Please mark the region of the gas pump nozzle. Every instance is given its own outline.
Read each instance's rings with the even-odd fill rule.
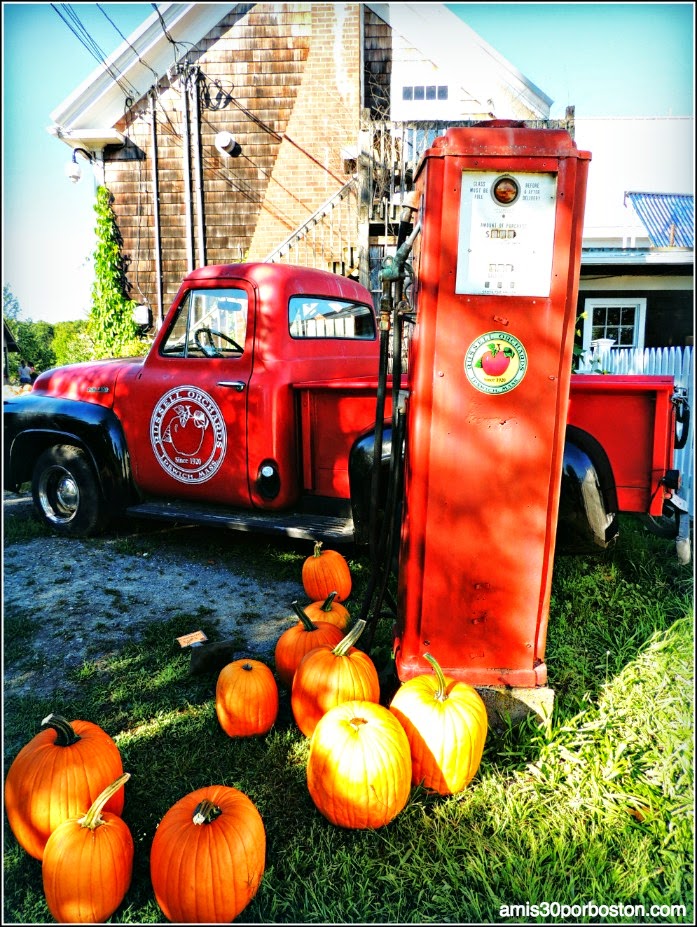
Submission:
[[[412,249],[415,240],[421,229],[421,224],[417,223],[410,234],[398,248],[394,256],[386,256],[383,261],[383,265],[379,275],[380,279],[383,284],[398,280],[403,276],[405,267],[408,267],[406,260]]]

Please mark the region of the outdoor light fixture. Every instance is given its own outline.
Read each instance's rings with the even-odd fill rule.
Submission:
[[[74,183],[78,182],[81,176],[82,171],[77,159],[77,153],[80,152],[86,157],[89,162],[93,162],[96,157],[85,149],[80,147],[73,148],[72,159],[66,166],[65,172],[67,177]]]
[[[242,148],[231,133],[227,131],[221,131],[216,134],[215,139],[215,147],[221,154],[232,157],[237,157],[242,153]]]

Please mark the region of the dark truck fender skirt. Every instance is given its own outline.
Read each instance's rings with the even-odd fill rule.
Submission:
[[[614,480],[609,460],[601,445],[589,434],[573,426],[569,426],[566,432],[561,485],[557,534],[557,550],[562,553],[606,548],[614,542],[618,533],[618,506]]]
[[[372,476],[375,442],[375,431],[370,431],[358,438],[352,447],[349,458],[349,472],[352,516],[356,543],[362,545],[369,544]],[[392,426],[390,422],[385,422],[382,439],[381,472],[379,495],[380,504],[384,506],[387,493],[387,485],[392,447]]]
[[[111,512],[119,512],[137,498],[131,478],[130,461],[121,424],[112,410],[92,403],[31,393],[5,401],[4,406],[4,487],[15,491],[20,484],[31,481],[34,464],[43,451],[50,446],[65,444],[77,446],[85,452],[93,468],[106,504]]]

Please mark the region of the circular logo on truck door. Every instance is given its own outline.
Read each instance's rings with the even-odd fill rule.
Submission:
[[[184,483],[202,483],[213,477],[222,463],[226,453],[227,434],[224,420],[219,408],[210,395],[196,387],[187,385],[175,388],[163,395],[154,408],[150,423],[150,439],[156,458],[164,470],[175,479]]]
[[[471,344],[466,352],[464,366],[466,375],[471,384],[479,391],[491,394],[503,394],[517,387],[522,380],[527,369],[527,356],[522,343],[508,332],[492,331],[482,335]]]

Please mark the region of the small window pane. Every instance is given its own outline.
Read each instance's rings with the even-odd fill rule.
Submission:
[[[315,297],[291,297],[289,308],[290,335],[295,338],[345,338],[371,340],[375,339],[375,328],[373,312],[368,306],[340,300]]]
[[[426,87],[426,100],[436,100],[436,85],[431,85]]]
[[[425,90],[424,86],[414,86],[414,100],[423,100],[424,98]]]
[[[190,291],[181,303],[174,322],[161,347],[161,354],[167,356],[208,358],[238,356],[243,353],[246,336],[248,305],[247,294],[243,290],[227,288]]]
[[[438,100],[448,100],[448,86],[442,85],[437,87],[437,96]]]
[[[413,100],[413,93],[414,89],[413,86],[403,86],[402,96],[403,100]]]

